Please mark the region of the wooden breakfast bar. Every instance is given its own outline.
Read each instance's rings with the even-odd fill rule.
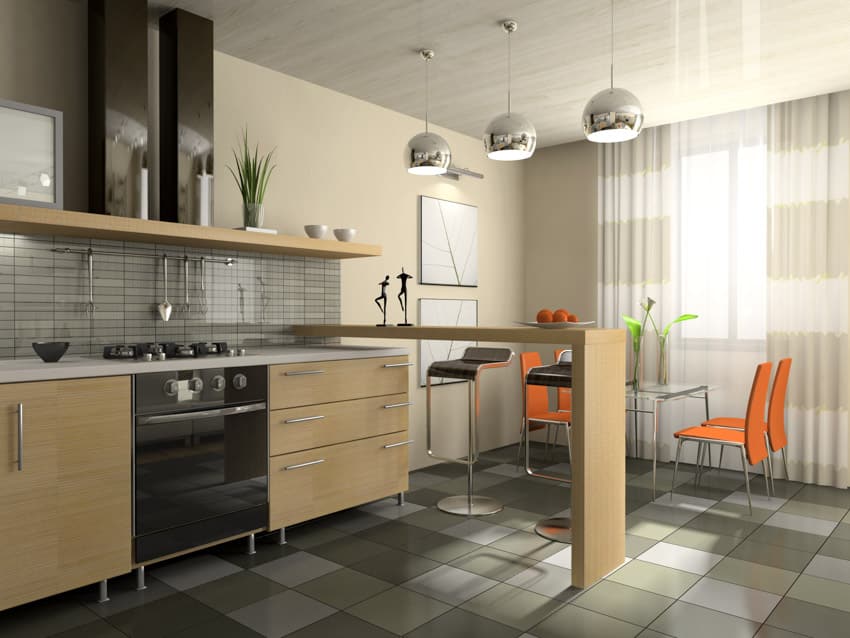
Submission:
[[[351,325],[308,325],[292,327],[295,335],[308,336],[403,339],[456,340],[485,342],[549,344],[572,347],[572,482],[571,498],[572,538],[572,586],[587,588],[621,565],[625,559],[625,441],[624,430],[625,331],[620,329],[602,329],[582,327],[546,330],[532,327],[444,327],[416,326],[410,327]]]

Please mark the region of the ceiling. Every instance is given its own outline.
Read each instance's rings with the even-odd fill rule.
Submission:
[[[527,115],[537,127],[540,147],[581,139],[581,112],[590,96],[607,86],[610,54],[609,3],[602,0],[152,0],[152,13],[177,6],[215,21],[215,47],[222,52],[415,117],[424,117],[424,63],[415,51],[426,46],[437,51],[431,67],[431,120],[436,124],[478,137],[492,117],[506,110],[507,61],[505,36],[499,25],[507,16],[519,21],[519,29],[513,36],[513,110]],[[843,0],[615,0],[615,85],[630,89],[641,99],[649,126],[850,88],[850,2]]]

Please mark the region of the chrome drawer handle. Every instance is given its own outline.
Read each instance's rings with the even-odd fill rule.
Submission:
[[[414,442],[414,440],[408,440],[406,441],[384,445],[383,448],[386,449],[394,448],[396,447],[408,445]]]
[[[305,422],[324,419],[326,417],[323,415],[317,415],[315,416],[310,416],[297,418],[287,419],[282,422],[285,424],[289,424]]]
[[[404,362],[406,363],[402,363],[384,364],[383,367],[386,368],[406,367],[410,367],[413,366],[413,362]]]
[[[281,469],[286,471],[291,470],[302,468],[319,464],[325,462],[325,459],[321,459],[317,460],[283,467]]]
[[[306,370],[302,371],[288,371],[284,372],[284,376],[300,376],[313,375],[324,374],[326,370]]]
[[[19,403],[18,406],[18,471],[23,471],[23,436],[24,418],[23,403]]]
[[[387,404],[383,405],[384,410],[385,409],[389,409],[403,407],[410,406],[414,403],[409,401],[408,402],[404,402],[391,404]]]

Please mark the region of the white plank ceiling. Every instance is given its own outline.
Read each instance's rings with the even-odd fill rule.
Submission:
[[[519,20],[519,30],[513,35],[513,110],[526,114],[537,127],[541,147],[581,138],[580,115],[589,96],[607,86],[609,58],[609,2],[602,0],[165,0],[150,3],[154,15],[169,7],[179,7],[215,20],[215,48],[231,55],[412,116],[424,116],[424,64],[415,51],[428,46],[437,52],[431,68],[431,120],[439,125],[478,137],[491,118],[506,109],[506,37],[498,24],[507,16]],[[850,0],[615,0],[615,84],[632,90],[642,101],[649,126],[850,88]]]

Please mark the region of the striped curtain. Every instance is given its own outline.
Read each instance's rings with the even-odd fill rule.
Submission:
[[[848,458],[850,454],[848,435],[848,244],[850,237],[848,226],[850,183],[850,91],[782,103],[768,108],[768,224],[768,357],[774,361],[787,356],[793,357],[786,418],[789,470],[791,479],[844,488],[848,487]]]

